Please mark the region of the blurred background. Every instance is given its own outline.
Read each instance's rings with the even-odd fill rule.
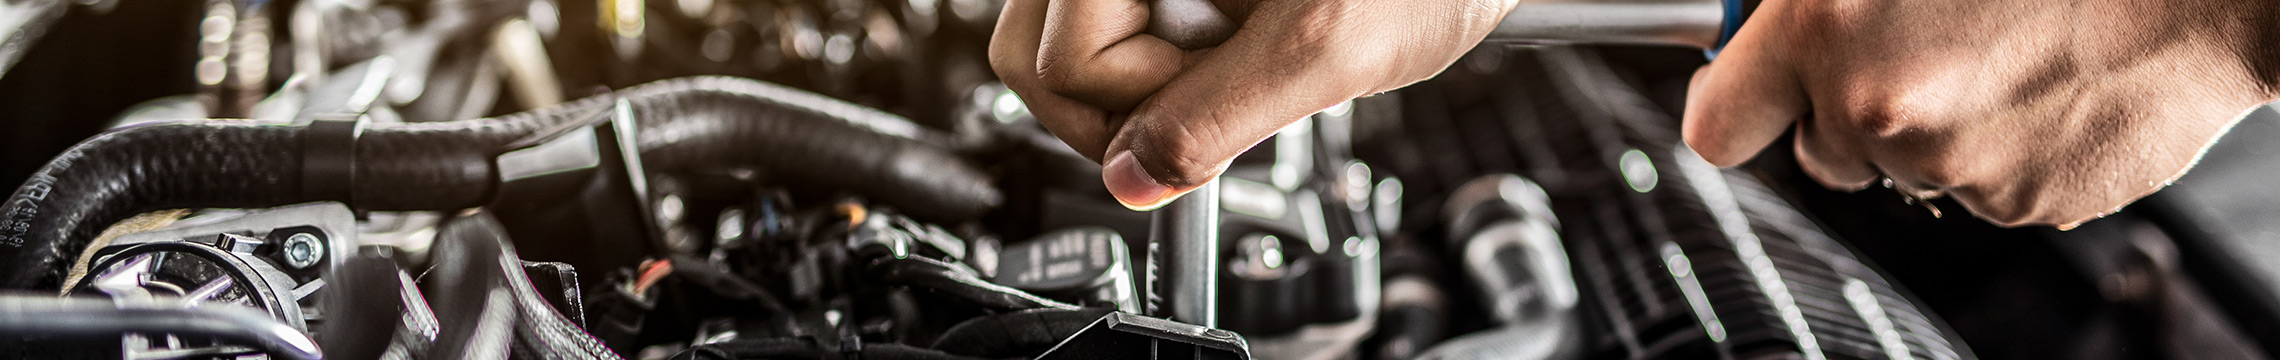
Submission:
[[[716,345],[804,339],[819,359],[854,344],[898,344],[944,356],[1150,359],[1128,351],[1075,352],[1088,338],[1070,333],[1111,310],[1150,314],[1157,303],[1148,214],[1122,210],[1099,188],[1098,169],[1043,132],[987,67],[986,46],[1001,0],[166,0],[0,0],[0,183],[24,184],[70,148],[107,131],[160,122],[209,118],[286,127],[347,119],[380,128],[536,113],[599,114],[621,98],[652,119],[707,112],[732,120],[791,110],[894,120],[861,127],[915,139],[928,154],[971,165],[940,177],[970,176],[995,202],[971,203],[915,185],[855,183],[876,168],[815,162],[905,154],[860,142],[775,149],[762,141],[837,132],[775,126],[740,151],[782,153],[794,159],[678,168],[646,135],[675,133],[646,127],[632,164],[560,185],[504,179],[479,206],[548,302],[517,305],[550,307],[615,356],[658,359]],[[1883,187],[1846,194],[1823,189],[1797,170],[1785,142],[1740,169],[1714,169],[1692,157],[1676,137],[1688,76],[1705,61],[1699,50],[1645,46],[1485,45],[1433,80],[1319,113],[1241,157],[1223,182],[1218,328],[1241,335],[1246,356],[1270,359],[1544,358],[1769,359],[2262,359],[2280,346],[2280,213],[2280,194],[2267,178],[2280,175],[2279,124],[2271,108],[2253,112],[2177,185],[2113,215],[2069,231],[1994,228],[1946,199],[1918,205]],[[416,285],[382,278],[391,289],[420,287],[440,314],[468,292],[448,290],[452,259],[465,246],[449,245],[461,208],[376,209],[349,204],[350,218],[326,232],[356,233],[362,247],[335,253],[375,258]],[[356,318],[388,323],[370,337],[454,347],[451,321],[431,325],[426,341],[393,338],[404,310],[368,318],[328,312],[320,297],[259,304],[332,349],[365,349],[323,333]],[[712,100],[674,100],[675,88],[744,94],[799,92],[801,109],[713,107]],[[1064,250],[1109,257],[1069,285],[1017,276]],[[900,277],[892,260],[869,260],[865,240],[890,238],[895,260],[913,255],[973,273],[967,277]],[[186,224],[243,224],[269,210],[225,200],[160,217]],[[987,305],[1006,291],[1091,310],[1073,322],[1002,320],[1040,305]],[[99,343],[155,358],[216,356],[163,353],[198,344],[145,333]],[[102,275],[140,250],[83,244],[78,273]],[[1071,328],[1041,340],[977,334],[966,326]],[[326,291],[348,291],[352,271],[238,276],[332,280]],[[516,337],[513,358],[571,357],[572,352]],[[101,296],[89,285],[46,280],[44,291]],[[976,338],[1019,345],[973,351],[944,341]],[[33,344],[10,354],[47,359],[59,345]],[[246,251],[245,261],[284,261],[266,247]],[[396,196],[453,192],[406,185]],[[1116,239],[1072,251],[1046,245]],[[146,231],[220,231],[175,224]],[[985,296],[943,279],[982,283]]]

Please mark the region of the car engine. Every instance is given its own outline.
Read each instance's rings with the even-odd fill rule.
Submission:
[[[1002,0],[0,0],[0,180],[16,185],[0,214],[0,359],[1693,359],[2262,358],[2280,346],[2280,266],[2260,255],[2280,252],[2261,176],[2280,164],[2272,144],[2228,140],[2179,185],[2079,230],[2001,229],[1972,218],[1949,200],[1913,201],[1884,188],[1848,193],[1820,189],[1779,151],[1740,169],[1711,166],[1681,143],[1678,116],[1691,72],[1706,61],[1699,50],[1634,45],[1484,44],[1432,81],[1325,109],[1239,156],[1196,207],[1137,212],[1121,207],[1100,184],[1100,167],[1047,133],[988,68],[987,46]],[[2268,108],[2250,116],[2230,138],[2280,133]]]

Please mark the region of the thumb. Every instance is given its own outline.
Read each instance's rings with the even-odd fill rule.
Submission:
[[[1103,174],[1103,182],[1124,206],[1142,211],[1160,206],[1217,177],[1234,157],[1294,122],[1330,106],[1363,95],[1386,77],[1375,72],[1368,62],[1324,36],[1296,36],[1292,27],[1275,24],[1247,27],[1189,67],[1140,104],[1114,136],[1107,149]]]

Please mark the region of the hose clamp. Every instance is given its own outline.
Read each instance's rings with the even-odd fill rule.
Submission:
[[[355,207],[354,194],[357,145],[367,122],[364,116],[339,114],[320,114],[304,127],[302,139],[302,173],[301,186],[303,194],[317,200],[339,201]]]

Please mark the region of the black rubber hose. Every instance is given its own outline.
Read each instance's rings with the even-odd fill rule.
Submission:
[[[34,174],[0,208],[0,275],[0,286],[13,289],[52,288],[60,278],[65,264],[107,225],[138,213],[162,209],[200,207],[264,207],[323,200],[350,201],[313,195],[303,189],[301,148],[305,128],[245,125],[221,120],[147,125],[116,130],[75,145]],[[367,133],[358,145],[356,183],[347,192],[362,210],[407,210],[464,208],[482,204],[496,181],[490,158],[496,152],[452,137],[416,136],[409,132],[378,130]]]
[[[756,167],[778,181],[850,190],[930,220],[973,219],[1002,201],[987,175],[946,150],[941,136],[892,115],[795,89],[741,78],[697,77],[660,81],[551,108],[496,118],[434,123],[374,124],[354,139],[352,173],[345,184],[303,182],[308,165],[340,167],[338,163],[304,164],[305,147],[333,146],[350,138],[324,134],[312,140],[309,128],[248,125],[232,121],[197,121],[139,126],[114,130],[75,145],[34,174],[0,206],[0,289],[55,288],[69,260],[107,225],[137,213],[170,208],[265,207],[315,201],[342,201],[362,210],[451,210],[487,204],[499,182],[495,156],[527,138],[601,120],[624,98],[639,129],[637,142],[651,171],[729,167]]]
[[[1001,204],[1002,196],[979,168],[943,149],[948,137],[923,130],[907,120],[886,113],[778,85],[734,78],[701,77],[645,85],[643,91],[669,92],[677,95],[666,97],[630,95],[636,119],[642,124],[638,139],[645,164],[655,171],[710,170],[734,166],[758,167],[771,180],[816,187],[853,190],[869,198],[897,206],[906,214],[929,220],[965,220]]]
[[[1074,335],[1114,310],[1106,308],[1084,308],[1080,309],[1038,309],[986,316],[965,321],[949,328],[931,345],[935,349],[954,354],[992,358],[1025,358],[1045,351]]]
[[[620,357],[548,304],[532,286],[500,224],[486,212],[449,219],[440,226],[436,239],[434,266],[421,280],[438,317],[445,320],[434,347],[429,349],[430,358],[457,358],[489,349],[478,349],[482,337],[503,335],[484,332],[487,326],[509,325],[510,351],[515,359],[616,359]],[[507,301],[504,309],[493,309],[496,301]],[[512,324],[485,324],[503,321]],[[512,314],[492,312],[502,310]]]
[[[398,275],[402,274],[392,259],[378,256],[360,255],[342,260],[337,266],[327,270],[323,276],[330,288],[317,301],[321,314],[328,315],[323,321],[313,325],[312,333],[325,335],[317,340],[324,352],[340,359],[376,359],[381,357],[392,343],[399,328],[407,327],[406,301]]]

